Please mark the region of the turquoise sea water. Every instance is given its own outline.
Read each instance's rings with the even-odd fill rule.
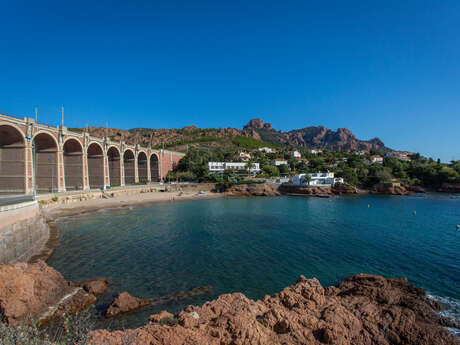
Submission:
[[[70,280],[76,281],[98,276],[110,277],[113,281],[110,292],[102,297],[96,306],[100,313],[118,292],[127,291],[136,297],[151,298],[166,296],[179,290],[186,291],[199,286],[212,286],[211,290],[204,294],[155,304],[111,321],[111,327],[132,327],[145,324],[149,315],[164,309],[175,313],[189,304],[200,304],[223,293],[239,291],[254,299],[262,298],[266,294],[272,294],[295,282],[300,274],[310,277],[317,277],[324,286],[338,283],[350,274],[371,273],[392,277],[408,277],[411,284],[421,287],[450,305],[449,315],[460,318],[460,231],[455,228],[460,222],[460,197],[454,195],[428,194],[419,196],[377,196],[337,197],[328,199],[295,197],[214,199],[163,204],[140,208],[101,212],[83,217],[68,219],[58,223],[62,236],[62,242],[47,262]]]

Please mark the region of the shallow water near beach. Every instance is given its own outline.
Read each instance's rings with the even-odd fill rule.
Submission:
[[[114,328],[139,326],[146,323],[149,315],[165,309],[174,313],[191,304],[199,305],[224,293],[241,292],[254,299],[260,299],[266,294],[272,294],[295,282],[300,274],[318,278],[324,286],[337,284],[350,274],[371,273],[391,277],[407,277],[411,284],[424,288],[427,292],[450,306],[447,315],[460,319],[460,231],[455,228],[460,222],[460,197],[439,193],[413,196],[380,196],[336,197],[328,199],[295,197],[212,199],[180,202],[99,213],[57,222],[62,234],[62,242],[47,262],[62,273],[67,280],[77,281],[99,276],[108,277],[113,281],[109,291],[95,305],[99,316],[118,293],[126,290],[135,297],[156,298],[202,286],[211,286],[197,295],[185,293],[181,298],[170,299],[107,321],[101,317],[98,326]]]

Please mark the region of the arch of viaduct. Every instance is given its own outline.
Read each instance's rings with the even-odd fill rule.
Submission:
[[[34,119],[28,118],[20,119],[0,114],[0,194],[9,194],[18,193],[33,194],[35,189],[38,193],[62,192],[73,190],[87,190],[98,188],[113,187],[139,183],[160,182],[185,154],[164,150],[155,150],[137,145],[127,145],[124,141],[116,142],[106,138],[91,137],[86,131],[79,133],[70,131],[65,127],[52,127],[36,123]]]

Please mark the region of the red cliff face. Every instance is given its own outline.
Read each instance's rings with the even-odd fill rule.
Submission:
[[[460,345],[460,340],[443,328],[443,326],[456,326],[451,322],[437,315],[435,311],[437,307],[436,303],[427,299],[423,290],[408,285],[406,279],[388,279],[372,275],[358,275],[349,278],[336,287],[323,288],[317,279],[307,279],[301,275],[297,283],[272,296],[266,296],[263,300],[255,301],[249,299],[240,293],[222,295],[216,300],[206,303],[200,307],[190,306],[178,314],[173,320],[167,312],[151,316],[151,320],[169,319],[169,325],[150,323],[143,327],[133,330],[111,332],[104,330],[93,331],[93,345],[124,345],[128,339],[134,343],[155,345],[168,344],[251,345],[255,344],[264,345],[307,345],[334,344],[349,345],[394,344],[417,345]]]
[[[88,128],[90,134],[97,137],[103,137],[107,135],[116,141],[124,140],[127,144],[134,144],[139,143],[147,148],[150,144],[155,147],[160,147],[164,144],[176,144],[178,150],[188,148],[182,143],[193,144],[195,140],[199,145],[216,146],[229,145],[232,138],[242,136],[277,144],[294,146],[302,148],[311,148],[343,151],[350,150],[360,150],[369,151],[373,149],[384,151],[388,150],[382,141],[377,138],[366,141],[357,139],[351,131],[345,128],[339,128],[336,132],[321,126],[313,126],[284,132],[275,130],[270,123],[265,123],[260,119],[256,118],[249,121],[243,130],[232,128],[200,129],[195,126],[188,126],[181,129],[159,129],[137,128],[129,130],[124,130],[111,128],[93,127]],[[210,144],[212,140],[200,141],[203,137],[209,138],[217,138],[215,144]]]
[[[373,149],[378,150],[387,150],[383,143],[377,138],[367,141],[358,140],[351,131],[345,128],[340,128],[336,131],[331,130],[321,126],[314,127],[314,126],[288,131],[290,132],[278,132],[273,129],[271,125],[265,123],[259,119],[252,119],[243,129],[253,137],[256,132],[260,138],[266,141],[306,148],[326,149],[339,151],[354,150],[360,150],[369,151]]]

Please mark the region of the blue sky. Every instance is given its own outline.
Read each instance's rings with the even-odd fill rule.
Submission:
[[[241,127],[255,116],[272,123],[276,129],[288,130],[314,125],[323,125],[332,129],[347,127],[361,139],[380,137],[389,147],[419,152],[446,161],[460,158],[460,1],[182,1],[42,1],[0,0],[0,114],[31,115],[35,106],[39,108],[39,121],[57,125],[61,105],[65,107],[66,126],[105,125],[127,129],[137,127],[167,128],[194,125],[201,127]]]

